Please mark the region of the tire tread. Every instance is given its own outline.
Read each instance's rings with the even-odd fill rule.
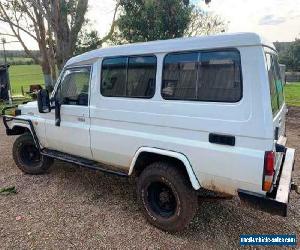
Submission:
[[[18,137],[15,141],[13,145],[13,158],[15,162],[19,169],[21,169],[24,173],[34,175],[44,174],[50,168],[53,163],[53,159],[48,157],[42,156],[42,161],[39,167],[32,168],[29,166],[27,166],[20,161],[19,156],[19,148],[22,144],[27,143],[34,143],[31,133],[25,133]]]
[[[198,200],[196,191],[192,187],[190,181],[184,171],[179,166],[175,166],[168,162],[161,161],[153,163],[146,167],[138,179],[138,199],[144,213],[149,222],[155,226],[163,230],[172,232],[181,231],[187,226],[194,216],[197,210],[198,206]],[[182,197],[183,206],[185,211],[182,211],[182,216],[174,223],[160,223],[159,219],[153,220],[147,211],[142,200],[141,193],[142,184],[148,177],[154,175],[160,175],[169,180],[175,187],[180,193],[180,197]]]

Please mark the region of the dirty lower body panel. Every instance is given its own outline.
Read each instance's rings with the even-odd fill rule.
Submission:
[[[269,213],[286,217],[288,210],[288,205],[291,188],[294,185],[292,179],[292,174],[294,166],[295,158],[295,149],[287,148],[284,159],[282,165],[281,172],[277,187],[274,193],[274,198],[268,197],[268,196],[244,190],[238,190],[238,193],[241,200],[242,201],[251,206],[261,210]]]

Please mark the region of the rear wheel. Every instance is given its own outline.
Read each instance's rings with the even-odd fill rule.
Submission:
[[[143,211],[146,217],[150,223],[159,228],[166,231],[180,231],[186,227],[194,216],[197,210],[198,201],[196,192],[191,186],[188,178],[183,171],[176,166],[172,166],[172,164],[165,162],[156,162],[147,167],[141,174],[139,177],[137,186],[138,192],[138,198]]]
[[[18,137],[14,143],[13,148],[13,157],[16,164],[22,171],[28,174],[42,174],[46,172],[52,164],[53,163],[53,159],[46,157],[41,155],[39,150],[36,146],[31,134],[29,132]]]

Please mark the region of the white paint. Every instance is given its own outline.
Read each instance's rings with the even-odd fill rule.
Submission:
[[[157,152],[177,158],[183,162],[187,169],[191,183],[196,190],[200,187],[235,195],[237,188],[264,194],[262,190],[262,181],[264,158],[265,151],[274,149],[274,141],[273,118],[271,109],[268,79],[263,45],[265,42],[258,35],[250,33],[215,36],[200,38],[180,39],[122,46],[113,48],[96,50],[71,59],[66,67],[91,64],[93,68],[90,90],[90,103],[89,107],[70,106],[62,111],[62,123],[60,129],[54,126],[54,110],[49,114],[37,114],[36,102],[21,106],[23,117],[33,112],[30,118],[34,121],[38,119],[40,124],[36,129],[43,145],[50,148],[77,155],[114,166],[127,171],[131,175],[137,155],[144,150]],[[227,47],[239,49],[241,56],[243,83],[243,98],[237,103],[179,101],[164,100],[161,96],[161,83],[163,59],[167,52],[180,51],[223,48]],[[152,99],[140,99],[103,97],[100,93],[101,64],[103,57],[122,55],[150,54],[155,53],[157,58],[156,93]],[[208,142],[209,133],[229,134],[236,137],[236,143],[235,147],[212,144]],[[83,114],[86,118],[86,124],[80,125],[75,120],[77,116]],[[284,107],[279,113],[284,116]]]
[[[141,153],[145,152],[158,154],[159,155],[167,156],[180,160],[184,165],[186,169],[192,185],[195,190],[196,190],[200,189],[200,185],[187,158],[182,154],[180,153],[167,150],[158,149],[158,148],[141,147],[135,154],[130,166],[128,175],[129,174],[130,175],[133,173],[136,161]]]

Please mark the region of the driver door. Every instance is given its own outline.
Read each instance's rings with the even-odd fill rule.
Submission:
[[[90,145],[90,126],[89,103],[91,72],[92,66],[83,66],[81,67],[68,68],[64,70],[59,86],[57,88],[55,95],[55,99],[58,100],[61,105],[61,121],[60,126],[55,126],[55,110],[51,111],[49,119],[46,119],[46,134],[47,148],[82,157],[91,159],[92,157]]]

